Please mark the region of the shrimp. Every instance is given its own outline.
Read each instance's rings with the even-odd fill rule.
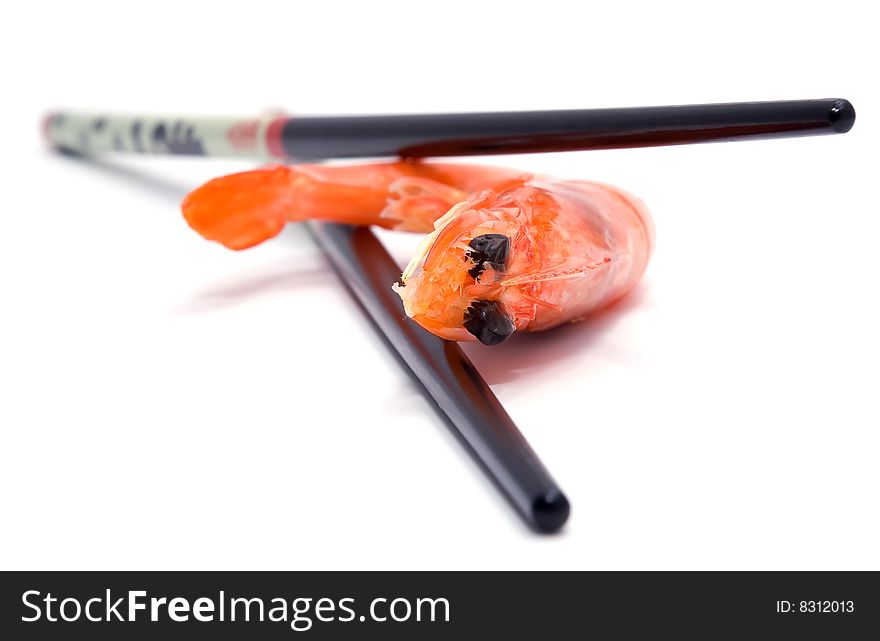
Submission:
[[[181,205],[185,219],[199,234],[233,249],[246,249],[277,235],[287,222],[314,219],[427,233],[394,289],[401,298],[407,315],[425,329],[445,339],[497,345],[516,332],[540,331],[579,320],[615,302],[635,287],[645,270],[653,248],[654,230],[649,212],[639,199],[611,185],[581,180],[556,180],[503,168],[408,161],[338,167],[310,165],[275,166],[214,179],[189,194]]]

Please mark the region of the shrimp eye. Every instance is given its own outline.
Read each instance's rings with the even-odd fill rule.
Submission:
[[[505,263],[509,254],[510,242],[507,236],[500,234],[483,234],[472,239],[469,244],[471,250],[469,253],[475,262],[480,263],[486,261],[501,265]]]
[[[496,267],[502,267],[506,262],[509,254],[510,244],[509,238],[501,234],[483,234],[472,239],[469,244],[470,250],[467,255],[476,265],[467,272],[476,279],[484,269],[484,263],[490,263]]]
[[[473,335],[482,343],[486,345],[496,345],[504,341],[514,332],[515,326],[503,311],[501,305],[496,301],[482,301],[476,300],[465,312],[463,325],[466,330]]]

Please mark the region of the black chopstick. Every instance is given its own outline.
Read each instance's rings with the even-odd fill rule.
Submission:
[[[400,299],[389,287],[400,278],[400,269],[370,229],[312,221],[308,226],[338,274],[430,399],[528,524],[538,532],[553,532],[562,527],[569,515],[570,507],[567,499],[538,458],[492,391],[457,343],[438,338],[407,319]]]
[[[281,142],[287,155],[300,159],[336,158],[382,156],[427,157],[548,152],[669,145],[748,138],[773,138],[847,132],[854,122],[855,113],[851,103],[840,99],[811,100],[554,111],[319,118],[291,118],[284,124]]]
[[[62,112],[51,114],[45,121],[46,138],[57,147],[82,153],[110,151],[188,155],[261,157],[305,161],[337,158],[463,156],[640,147],[722,141],[845,133],[855,122],[855,110],[847,100],[829,99],[549,111],[358,116],[278,116],[262,118],[155,116],[126,117]]]

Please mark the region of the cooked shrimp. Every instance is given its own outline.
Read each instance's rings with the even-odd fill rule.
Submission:
[[[644,271],[653,246],[653,224],[643,202],[615,187],[594,182],[554,180],[493,167],[403,161],[394,163],[339,167],[304,165],[270,167],[214,179],[188,195],[181,208],[188,223],[202,235],[237,250],[251,247],[278,234],[286,222],[313,218],[360,225],[376,224],[387,228],[428,233],[395,289],[402,299],[407,315],[427,330],[443,338],[459,341],[477,340],[490,346],[502,342],[515,331],[538,331],[579,320],[619,299],[636,286]]]

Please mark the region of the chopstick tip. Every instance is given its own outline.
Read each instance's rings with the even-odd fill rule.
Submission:
[[[832,105],[829,114],[829,119],[832,124],[832,128],[835,132],[842,133],[846,133],[853,127],[856,117],[856,113],[852,104],[847,99],[838,99]]]
[[[549,533],[557,531],[565,524],[570,514],[570,505],[564,494],[556,489],[536,498],[532,505],[532,515],[535,526],[540,532]]]

